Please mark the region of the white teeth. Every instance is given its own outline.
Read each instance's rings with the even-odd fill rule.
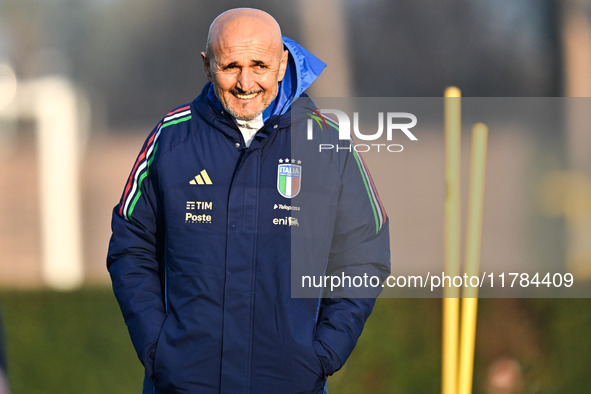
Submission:
[[[258,94],[258,92],[254,92],[256,93],[246,94],[235,94],[235,95],[237,98],[246,100],[251,99],[257,96]]]

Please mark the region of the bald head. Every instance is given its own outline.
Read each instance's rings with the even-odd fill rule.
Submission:
[[[215,51],[220,45],[235,37],[249,37],[253,35],[265,35],[270,43],[279,50],[283,49],[281,30],[279,25],[275,19],[269,14],[261,10],[250,8],[237,8],[226,11],[221,14],[212,22],[208,34],[205,54],[211,59]]]
[[[284,77],[287,67],[289,54],[283,47],[282,37],[280,27],[272,16],[263,11],[249,8],[239,8],[224,12],[213,21],[209,31],[206,50],[202,55],[205,71],[209,81],[213,83],[215,93],[227,112],[238,119],[249,120],[260,116],[278,94],[278,84]]]

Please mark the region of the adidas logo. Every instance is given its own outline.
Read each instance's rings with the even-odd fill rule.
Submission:
[[[192,185],[211,185],[213,184],[206,170],[205,169],[200,172],[200,174],[196,175],[194,179],[192,179],[189,183]]]

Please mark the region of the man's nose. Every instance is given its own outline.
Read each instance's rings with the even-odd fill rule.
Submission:
[[[253,88],[254,84],[253,74],[251,70],[247,68],[243,68],[238,76],[238,86],[242,91],[247,92],[251,90]]]

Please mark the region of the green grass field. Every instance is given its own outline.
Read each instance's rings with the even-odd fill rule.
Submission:
[[[73,292],[5,290],[0,292],[8,351],[9,371],[13,394],[58,393],[140,393],[143,370],[134,352],[116,302],[109,287],[92,287]],[[474,393],[485,393],[488,369],[492,362],[500,357],[509,357],[519,362],[523,377],[523,393],[591,393],[591,377],[588,372],[591,359],[591,300],[480,300],[477,338]],[[328,380],[330,393],[438,393],[440,389],[441,327],[441,299],[385,299],[379,301],[354,352],[345,367]]]
[[[60,393],[141,393],[142,367],[135,355],[115,299],[107,287],[84,289],[76,292],[28,291],[1,292],[0,297],[4,317],[10,379],[13,394]]]

